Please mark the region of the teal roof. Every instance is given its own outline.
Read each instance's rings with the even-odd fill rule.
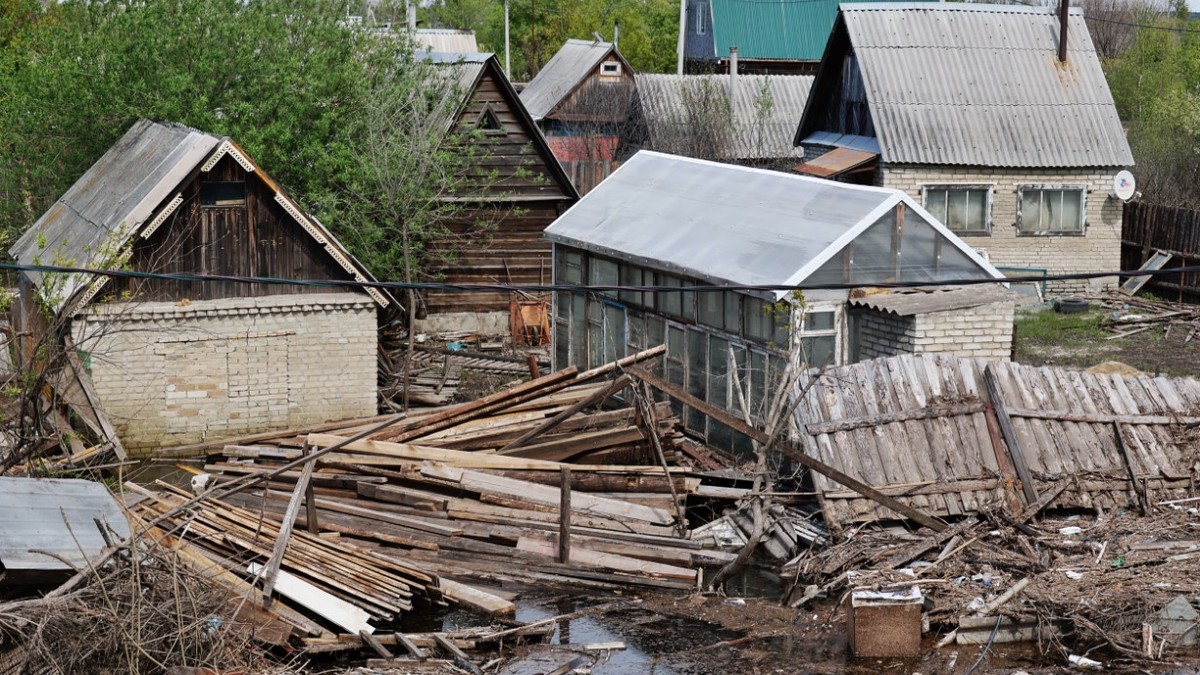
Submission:
[[[712,22],[715,56],[722,59],[728,52],[730,46],[738,46],[739,58],[820,61],[840,5],[838,0],[711,0]]]

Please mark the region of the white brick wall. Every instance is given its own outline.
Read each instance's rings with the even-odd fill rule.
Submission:
[[[885,165],[880,173],[883,186],[902,190],[921,203],[923,185],[966,184],[992,185],[991,236],[962,236],[971,247],[986,250],[992,263],[998,266],[1046,268],[1050,273],[1073,273],[1118,270],[1120,266],[1120,248],[1122,217],[1121,202],[1107,198],[1113,177],[1120,168],[1050,169]],[[1086,185],[1085,204],[1085,236],[1017,236],[1017,219],[1018,185],[1052,185]],[[1079,281],[1051,283],[1051,291],[1060,293],[1096,290],[1115,285],[1115,277],[1089,282]]]
[[[368,297],[347,292],[175,303],[112,303],[93,305],[73,319],[72,331],[78,348],[87,354],[95,387],[127,449],[144,451],[233,435],[308,425],[335,419],[375,414],[377,407],[377,327],[374,303]]]
[[[948,353],[964,357],[977,357],[1007,361],[1011,355],[1013,330],[1014,306],[1010,301],[976,307],[904,316],[864,308],[856,310],[858,331],[858,360],[891,356],[904,353]]]

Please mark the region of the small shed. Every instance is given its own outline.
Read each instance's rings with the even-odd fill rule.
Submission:
[[[447,226],[452,236],[435,245],[453,247],[457,251],[430,270],[434,277],[447,283],[540,285],[550,281],[550,247],[541,234],[546,227],[578,200],[578,194],[493,53],[425,53],[422,58],[447,72],[463,99],[447,122],[447,130],[456,133],[454,141],[470,143],[470,164],[454,192],[445,198],[465,206]],[[474,331],[503,334],[509,330],[511,292],[475,290],[458,292],[430,291],[423,295],[428,315],[421,323],[422,331]],[[490,226],[485,237],[476,237],[480,221]]]
[[[47,308],[67,333],[87,378],[125,447],[145,451],[212,438],[373,414],[376,410],[377,314],[396,309],[395,299],[381,289],[239,281],[237,277],[316,281],[373,282],[373,278],[318,220],[307,214],[235,142],[177,124],[141,120],[133,125],[8,251],[21,264],[147,272],[165,276],[141,278],[32,270],[21,273],[22,302],[18,324],[35,331],[46,318],[37,308]],[[189,275],[218,275],[220,280],[196,281]]]
[[[849,185],[808,177],[643,151],[635,156],[545,231],[554,246],[556,284],[591,287],[556,292],[554,364],[591,367],[652,345],[667,344],[663,373],[669,381],[717,406],[735,408],[743,396],[757,412],[788,364],[845,364],[852,340],[846,312],[851,288],[886,283],[1000,279],[1002,275],[904,193],[893,189]],[[734,442],[729,432],[698,414],[684,416],[688,428],[720,448]],[[801,297],[786,288],[806,288]]]
[[[586,193],[611,172],[620,142],[622,130],[627,122],[635,85],[633,70],[613,43],[570,39],[521,91],[521,99],[546,136],[555,155],[562,162],[581,193]]]
[[[919,288],[879,293],[865,293],[849,301],[848,317],[851,340],[848,346],[848,363],[905,353],[947,353],[998,360],[1009,360],[1013,346],[1013,327],[1015,305],[1020,296],[1000,286]]]

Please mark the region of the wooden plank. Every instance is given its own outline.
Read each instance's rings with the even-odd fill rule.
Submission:
[[[288,572],[280,570],[275,589],[280,594],[299,605],[304,607],[330,622],[352,633],[363,631],[373,634],[374,628],[368,624],[370,616],[367,612]],[[250,575],[258,576],[263,572],[264,566],[258,563],[250,563],[247,568]]]
[[[422,466],[422,475],[454,481],[470,490],[490,492],[513,496],[530,502],[557,507],[561,501],[561,490],[557,488],[430,462]],[[573,509],[584,513],[615,518],[630,518],[658,525],[672,525],[675,517],[667,511],[621,501],[597,497],[584,493],[575,495]]]
[[[1011,417],[1071,422],[1105,424],[1152,425],[1180,425],[1200,423],[1200,416],[1149,414],[1142,415],[1126,414],[1084,413],[1055,410],[1039,410],[1018,407],[1008,409]]]
[[[572,497],[572,490],[571,469],[564,465],[561,469],[559,520],[558,562],[565,564],[570,561],[570,556]]]
[[[995,411],[1001,431],[1009,450],[1011,460],[1021,482],[1022,492],[1028,505],[1037,502],[1038,496],[1026,458],[1012,425],[1003,395],[991,364],[985,367],[983,372],[988,398]]]
[[[314,460],[305,465],[286,509],[274,547],[273,552],[262,575],[263,585],[263,607],[269,607],[272,602],[272,593],[280,567],[299,509],[302,499],[308,492],[315,464]],[[312,527],[315,509],[315,504],[311,503],[313,498],[309,496],[308,526]]]
[[[898,513],[936,531],[942,531],[948,527],[945,523],[893,498],[821,461],[808,455],[794,445],[777,439],[773,446],[785,455],[806,467],[856,491]],[[767,434],[746,424],[724,411],[680,389],[641,369],[630,369],[633,374],[657,389],[738,432],[744,434],[761,443],[767,443],[771,441]]]
[[[696,570],[604,552],[596,551],[576,546],[570,550],[570,562],[620,573],[659,578],[681,580],[691,582],[696,581],[698,574]],[[556,559],[558,554],[558,542],[537,538],[520,537],[517,544],[517,550],[535,553],[551,559]]]
[[[439,579],[439,588],[444,596],[462,605],[488,616],[511,615],[515,613],[515,604],[509,601],[471,586],[466,585],[443,577]]]
[[[441,633],[436,633],[432,636],[439,646],[451,656],[456,666],[465,670],[473,675],[483,675],[483,671],[469,659],[469,657]]]
[[[525,445],[533,439],[553,429],[572,416],[578,413],[589,406],[601,403],[628,385],[631,380],[627,375],[622,375],[611,384],[576,403],[559,413],[536,428],[531,430],[499,450],[497,454],[509,454]]]

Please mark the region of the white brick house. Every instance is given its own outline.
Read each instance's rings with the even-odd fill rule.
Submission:
[[[1080,9],[1070,9],[1065,60],[1059,60],[1059,19],[1051,9],[1011,5],[923,4],[845,4],[841,9],[794,142],[807,150],[801,172],[905,190],[972,247],[986,252],[993,263],[1010,275],[1102,272],[1120,269],[1121,202],[1109,196],[1115,175],[1134,161]],[[1050,291],[1071,292],[1113,284],[1115,276],[1102,279],[1051,283]]]

